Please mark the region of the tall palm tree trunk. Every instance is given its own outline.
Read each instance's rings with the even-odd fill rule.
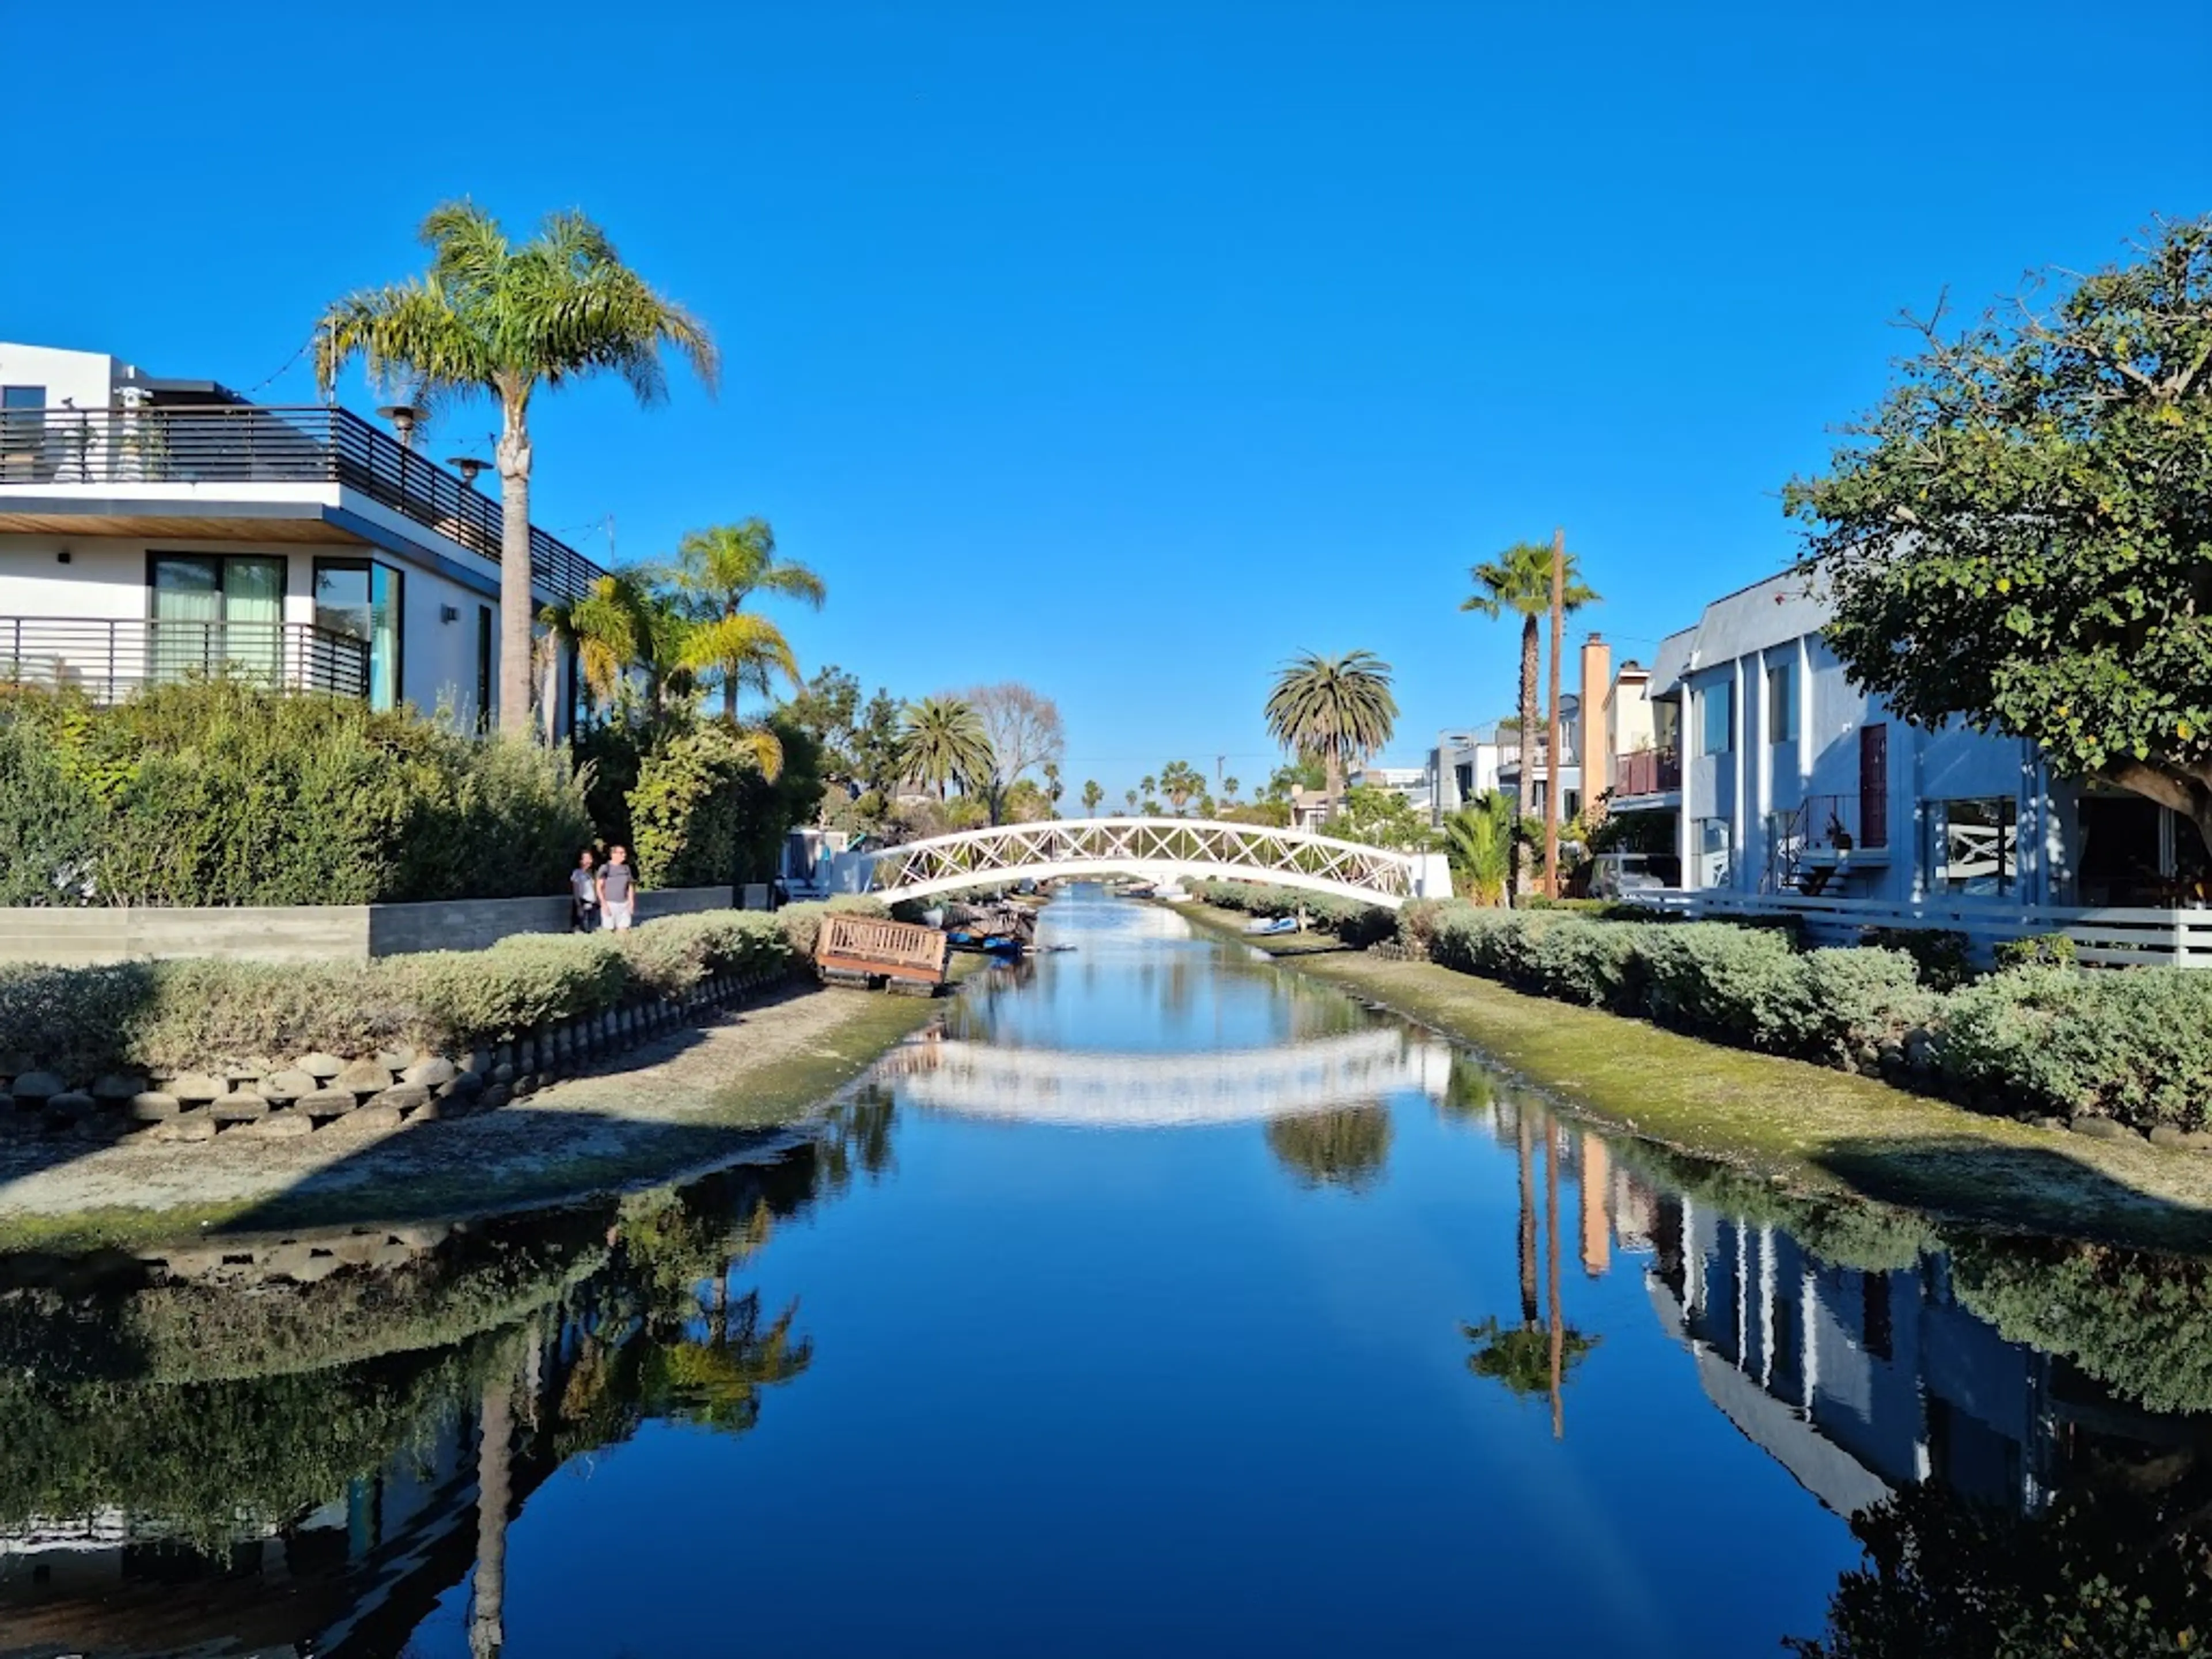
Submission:
[[[1518,1262],[1523,1327],[1534,1330],[1540,1318],[1535,1257],[1536,1243],[1536,1218],[1534,1179],[1532,1108],[1524,1104],[1516,1110],[1516,1128],[1519,1186]]]
[[[1528,856],[1527,831],[1535,815],[1536,721],[1538,717],[1539,626],[1537,616],[1532,613],[1523,618],[1519,708],[1519,766],[1516,790],[1517,820],[1512,841],[1512,885],[1516,896],[1525,896],[1530,884],[1530,862]]]
[[[532,714],[533,625],[530,538],[530,481],[532,447],[522,411],[509,404],[495,452],[501,487],[501,612],[498,728],[503,737],[528,738]]]
[[[503,1608],[505,1546],[512,1490],[510,1474],[513,1429],[511,1392],[514,1382],[502,1364],[485,1386],[481,1406],[477,1512],[477,1539],[470,1632],[471,1659],[497,1659],[504,1643]]]
[[[1559,1185],[1558,1135],[1547,1123],[1545,1139],[1545,1166],[1547,1196],[1547,1241],[1550,1397],[1554,1439],[1564,1438],[1563,1384],[1565,1328],[1560,1304],[1560,1261],[1559,1224]]]
[[[737,674],[733,669],[726,672],[723,687],[724,715],[726,721],[732,726],[737,723],[738,686]],[[733,618],[738,611],[736,605],[728,606],[726,615]]]

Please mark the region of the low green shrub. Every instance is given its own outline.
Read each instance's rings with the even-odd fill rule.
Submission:
[[[1932,1016],[1935,999],[1920,987],[1912,961],[1899,952],[1864,949],[1798,951],[1786,933],[1713,922],[1613,921],[1555,909],[1496,909],[1452,900],[1401,919],[1401,936],[1423,939],[1430,958],[1443,965],[1557,999],[1634,1015],[1742,1046],[1834,1063],[1862,1043],[1891,1039]]]
[[[2139,1129],[2162,1123],[2190,1130],[2203,1128],[2212,1118],[2212,975],[2182,969],[2149,968],[2087,972],[2057,966],[2012,969],[1960,990],[1946,1002],[1939,1054],[1943,1074],[1979,1099],[1986,1095],[2009,1111],[2109,1116]]]
[[[272,964],[209,960],[166,961],[84,968],[0,968],[0,1052],[20,1054],[72,1079],[141,1067],[196,1068],[247,1058],[280,1061],[314,1050],[357,1055],[397,1042],[452,1054],[645,998],[680,996],[711,975],[774,973],[803,961],[781,917],[729,911],[657,919],[624,934],[515,936],[483,951],[426,953],[361,963]]]
[[[1917,964],[1922,982],[1933,990],[1948,991],[1970,981],[1974,976],[1971,943],[1966,933],[1953,930],[1897,927],[1862,927],[1858,939],[1862,945],[1905,952]]]
[[[1994,958],[1999,969],[2048,965],[2073,966],[2077,959],[2077,945],[2072,937],[2061,931],[2002,942],[1995,947]]]

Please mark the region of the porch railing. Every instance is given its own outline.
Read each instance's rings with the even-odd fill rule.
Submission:
[[[96,410],[56,408],[0,411],[0,485],[288,483],[333,483],[346,486],[495,562],[501,556],[504,511],[498,501],[349,410],[336,407],[213,404]],[[580,598],[604,571],[570,547],[532,525],[529,537],[533,580],[562,598]]]
[[[1620,754],[1617,757],[1618,779],[1614,791],[1616,797],[1631,797],[1661,793],[1680,789],[1682,778],[1680,750],[1671,747]]]
[[[0,617],[0,684],[79,690],[96,702],[114,702],[146,686],[228,674],[268,688],[365,698],[370,692],[368,644],[358,638],[305,623],[185,621],[161,619],[68,619]]]

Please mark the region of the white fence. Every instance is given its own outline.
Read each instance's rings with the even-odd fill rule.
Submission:
[[[2016,904],[1984,899],[1931,898],[1902,903],[1787,894],[1746,894],[1727,890],[1632,890],[1624,897],[1647,908],[1697,918],[1794,915],[1802,917],[1808,938],[1819,944],[1854,944],[1866,927],[1951,930],[1966,935],[1977,957],[1986,959],[1998,943],[2036,935],[2063,933],[2075,941],[2079,961],[2102,965],[2165,965],[2212,969],[2212,908],[2075,908]]]

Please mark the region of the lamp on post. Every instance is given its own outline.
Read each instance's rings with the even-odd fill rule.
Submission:
[[[473,489],[477,477],[489,464],[482,459],[466,456],[455,456],[447,459],[447,464],[459,473],[465,486]]]
[[[394,428],[403,448],[411,450],[414,431],[425,412],[421,407],[406,404],[380,406],[376,413]]]

